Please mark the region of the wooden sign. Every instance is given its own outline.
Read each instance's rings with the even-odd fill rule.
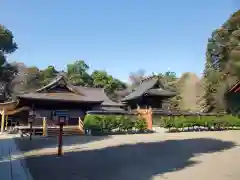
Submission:
[[[58,116],[57,119],[57,123],[58,125],[62,125],[66,124],[66,116]]]
[[[68,110],[56,110],[55,113],[56,116],[68,116],[69,114]]]
[[[34,111],[30,111],[29,113],[28,122],[31,123],[34,121],[35,117],[35,112]]]

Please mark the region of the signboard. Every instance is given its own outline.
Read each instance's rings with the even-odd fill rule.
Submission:
[[[65,117],[59,117],[59,123],[65,123]]]
[[[56,110],[55,112],[55,116],[68,116],[69,114],[70,113],[66,110]]]
[[[30,111],[29,113],[28,122],[31,123],[34,121],[35,117],[35,111]]]
[[[57,124],[61,125],[66,124],[66,116],[58,116],[57,123]]]

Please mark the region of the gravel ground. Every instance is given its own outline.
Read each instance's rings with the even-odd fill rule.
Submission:
[[[238,147],[240,143],[240,131],[227,131],[223,132],[196,132],[164,134],[160,133],[141,135],[121,135],[105,137],[93,137],[89,136],[69,137],[64,137],[64,155],[59,158],[56,155],[56,139],[52,138],[43,138],[33,139],[31,143],[28,139],[16,139],[17,146],[24,152],[27,166],[35,180],[130,180],[160,180],[164,179],[175,180],[184,180],[188,179],[201,180],[240,180],[240,174],[239,170],[240,164],[240,151]]]

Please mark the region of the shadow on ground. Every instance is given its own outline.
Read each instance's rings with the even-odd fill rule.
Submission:
[[[23,152],[34,150],[39,150],[45,148],[50,148],[57,147],[58,145],[58,137],[36,137],[31,140],[29,140],[29,137],[23,138],[16,138],[14,139],[19,149]],[[63,145],[65,146],[69,146],[77,144],[83,144],[95,141],[103,140],[109,138],[109,136],[64,136],[63,139]]]
[[[235,144],[229,141],[223,141],[214,139],[200,138],[198,139],[170,140],[160,142],[142,143],[112,147],[108,147],[103,149],[74,152],[65,153],[60,159],[55,156],[48,155],[36,157],[28,157],[26,160],[27,165],[31,173],[35,180],[51,180],[55,179],[60,180],[122,180],[150,180],[153,176],[180,170],[200,163],[190,159],[203,153],[210,153],[227,150],[233,148]]]

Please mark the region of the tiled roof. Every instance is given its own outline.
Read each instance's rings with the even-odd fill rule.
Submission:
[[[79,92],[75,90],[73,85],[70,83],[68,81],[64,75],[60,74],[58,75],[48,84],[37,90],[35,91],[40,93],[42,92],[48,88],[55,85],[57,83],[61,81],[62,80],[68,89],[72,92],[78,94]]]
[[[122,106],[123,104],[115,102],[110,99],[109,99],[104,90],[104,88],[96,88],[86,87],[78,86],[74,86],[75,89],[79,92],[88,97],[90,97],[95,100],[98,100],[103,101],[102,105],[105,106]]]
[[[158,79],[157,78],[153,78],[147,81],[142,82],[142,84],[141,84],[135,88],[135,90],[124,98],[123,97],[122,101],[127,101],[133,99],[134,99],[141,96],[147,91],[150,89],[157,83]]]
[[[172,97],[178,94],[175,92],[164,90],[163,88],[159,88],[157,89],[151,89],[146,92],[147,94],[152,95],[156,95],[168,97]]]
[[[35,99],[57,100],[72,101],[93,102],[97,102],[102,103],[103,106],[121,106],[124,104],[117,103],[108,98],[103,88],[96,88],[77,86],[73,86],[64,75],[59,74],[56,78],[53,79],[50,83],[43,87],[35,91],[37,92],[18,95],[18,97],[24,98]],[[55,86],[59,81],[62,81],[69,90],[71,92],[67,93],[66,92],[60,93],[49,93],[48,94],[47,89]]]
[[[149,93],[153,95],[163,96],[167,97],[171,97],[177,94],[173,93],[175,92],[168,91],[163,88],[165,88],[163,83],[160,81],[158,77],[153,77],[146,79],[138,86],[134,88],[133,92],[128,95],[124,98],[122,99],[123,103],[125,101],[131,100],[137,98],[141,96],[145,93]],[[157,89],[151,89],[158,83],[161,88]]]
[[[130,87],[128,87],[128,88],[123,90],[117,91],[115,93],[116,95],[121,96],[125,96],[129,95],[132,91],[133,93],[134,88]]]
[[[26,94],[18,95],[18,97],[23,98],[29,99],[50,100],[66,101],[83,102],[93,102],[100,103],[104,101],[94,99],[90,97],[86,96],[84,96],[72,93],[28,93]]]

